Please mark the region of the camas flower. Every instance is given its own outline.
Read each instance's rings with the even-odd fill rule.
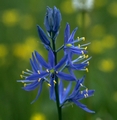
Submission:
[[[74,40],[74,36],[76,32],[77,28],[74,29],[70,35],[70,25],[67,23],[65,30],[64,37],[64,52],[66,56],[66,54],[68,55],[68,59],[66,63],[67,63],[67,66],[71,66],[70,67],[76,70],[80,70],[85,68],[88,64],[89,63],[83,62],[79,64],[76,64],[76,61],[77,63],[79,59],[82,55],[83,56],[87,58],[87,55],[84,54],[87,53],[86,49],[87,49],[86,45],[90,44],[89,43],[81,45],[80,44],[76,46],[75,47],[75,43],[77,43],[83,40],[85,40],[85,39],[84,37],[80,38],[79,38],[76,40]],[[78,59],[74,60],[72,60],[72,58],[74,54],[78,55]]]
[[[59,34],[59,30],[61,21],[61,14],[59,10],[55,7],[53,9],[49,7],[47,7],[47,11],[45,16],[44,23],[45,26],[49,36],[53,39],[55,40],[58,34]]]
[[[80,38],[80,40],[79,39],[75,40],[74,41],[74,36],[77,30],[77,28],[74,29],[70,35],[70,25],[67,23],[64,34],[64,50],[65,54],[69,54],[70,59],[71,57],[72,52],[74,54],[76,54],[81,55],[86,53],[88,51],[84,50],[87,48],[83,48],[79,46],[75,46],[74,43],[76,43],[80,41],[82,40],[86,40],[85,39],[84,37]]]
[[[72,85],[72,82],[70,82],[68,86],[66,87],[68,88],[64,88],[63,85],[62,79],[61,81],[60,79],[59,90],[59,99],[61,107],[63,107],[68,104],[70,103],[74,103],[75,104],[84,110],[91,113],[94,113],[94,111],[88,109],[87,106],[79,102],[80,100],[88,97],[92,96],[94,92],[94,90],[89,90],[84,86],[83,86],[84,78],[83,76],[82,78],[76,81],[76,84],[71,94],[70,93]],[[84,89],[86,90],[81,91],[80,88],[82,87],[86,88]]]
[[[26,79],[27,77],[37,73],[39,74],[43,71],[42,68],[42,67],[37,60],[33,52],[32,55],[32,59],[30,59],[30,63],[32,68],[32,70],[26,69],[26,71],[22,71],[23,76],[22,74],[21,77],[21,78],[25,78],[25,80],[18,80],[18,82],[20,82],[24,83],[24,87],[21,88],[24,89],[26,91],[31,91],[37,88],[38,87],[39,87],[38,92],[36,97],[31,103],[35,102],[38,98],[39,97],[42,90],[42,86],[44,81],[48,83],[49,85],[49,81],[45,78],[44,77],[42,78],[38,78],[34,79],[30,80],[32,79],[28,80]]]
[[[23,89],[27,91],[29,91],[33,90],[39,86],[40,86],[40,88],[38,94],[36,98],[37,99],[40,94],[42,87],[42,85],[44,81],[47,82],[50,87],[50,98],[52,98],[54,89],[54,83],[56,83],[55,78],[56,75],[59,78],[64,79],[70,81],[75,81],[75,78],[71,75],[57,70],[64,64],[67,59],[67,55],[63,57],[57,65],[55,65],[55,60],[54,55],[51,49],[49,49],[48,58],[48,62],[49,60],[48,64],[39,53],[35,51],[36,52],[32,54],[31,64],[32,70],[33,71],[28,70],[27,72],[23,72],[28,75],[26,76],[21,76],[25,78],[25,80],[18,80],[18,82],[29,83],[28,85],[24,84],[24,85]],[[44,68],[46,68],[46,70],[42,70],[42,66]],[[51,78],[49,79],[45,78],[47,77]]]

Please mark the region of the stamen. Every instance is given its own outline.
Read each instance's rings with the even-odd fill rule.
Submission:
[[[66,91],[66,88],[64,88],[64,91]]]
[[[89,61],[87,61],[88,66],[89,65]]]
[[[82,54],[84,54],[84,51],[81,51]]]
[[[76,38],[79,40],[79,37]]]
[[[47,69],[46,70],[49,74],[49,70]]]
[[[84,95],[85,99],[87,97],[85,93]]]
[[[31,70],[27,69],[25,70],[29,72]]]
[[[41,78],[39,78],[38,81],[39,83],[41,80]]]
[[[82,37],[82,40],[85,41],[85,37]]]
[[[21,83],[24,83],[22,80]]]
[[[27,84],[25,82],[24,86],[25,88]]]
[[[27,69],[25,70],[28,71],[24,73],[30,72],[28,73],[33,73],[31,70]]]
[[[81,84],[80,82],[80,86],[83,86],[82,82]]]
[[[20,75],[21,78],[23,78],[23,75]]]
[[[88,92],[88,88],[86,88],[86,92]]]
[[[88,96],[87,92],[86,94],[85,94],[87,98]]]
[[[55,85],[56,83],[56,81],[54,80]]]
[[[79,49],[81,45],[79,43],[78,45]]]
[[[86,50],[87,48],[88,47],[83,48]]]
[[[51,86],[48,82],[48,86],[51,87]]]
[[[88,58],[90,56],[86,55],[85,54],[85,58]]]
[[[22,75],[23,74],[26,72],[22,71]]]
[[[37,71],[39,75],[40,73],[39,69],[38,71]]]
[[[88,68],[86,68],[86,72],[88,72]]]
[[[87,92],[85,95],[84,93],[84,97],[87,98],[88,96]]]

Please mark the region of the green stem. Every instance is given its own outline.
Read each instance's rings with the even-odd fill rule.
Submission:
[[[55,76],[55,82],[56,80],[55,88],[56,102],[58,113],[59,120],[62,120],[62,111],[59,100],[58,86],[58,78],[59,77]],[[53,51],[55,58],[55,66],[57,63],[57,55],[55,43],[55,40],[52,40]]]

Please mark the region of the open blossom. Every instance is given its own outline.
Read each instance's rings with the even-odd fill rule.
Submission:
[[[67,23],[64,34],[64,50],[65,54],[68,54],[69,55],[69,59],[70,59],[72,54],[74,54],[81,55],[86,53],[88,51],[84,50],[86,49],[79,46],[75,46],[74,44],[79,42],[80,40],[84,40],[85,38],[84,37],[79,40],[80,39],[74,40],[74,36],[76,32],[77,28],[74,29],[70,35],[70,25]]]
[[[24,85],[23,89],[27,91],[29,91],[33,90],[38,87],[40,86],[38,94],[36,98],[36,100],[39,96],[42,89],[42,85],[44,81],[48,83],[49,86],[51,86],[50,89],[51,93],[50,91],[50,98],[52,97],[54,89],[54,83],[56,83],[55,78],[56,75],[59,78],[64,79],[70,81],[75,81],[74,75],[73,77],[72,75],[59,71],[59,68],[65,63],[67,59],[67,55],[63,57],[57,65],[55,65],[55,60],[54,55],[51,49],[50,48],[48,55],[48,64],[39,53],[35,51],[32,55],[32,59],[30,61],[32,69],[32,72],[31,70],[27,70],[27,72],[22,72],[26,74],[26,76],[21,76],[25,78],[25,80],[18,80],[18,82],[28,83],[30,84],[24,84]],[[46,70],[42,70],[42,66],[44,68],[46,68]],[[49,78],[49,79],[46,78],[50,77]]]
[[[70,92],[72,88],[72,82],[70,82],[68,86],[66,87],[68,88],[64,88],[62,80],[60,81],[59,88],[59,97],[61,106],[63,107],[67,104],[73,103],[77,105],[79,107],[88,112],[93,113],[95,112],[93,111],[88,109],[87,106],[81,103],[80,104],[80,100],[81,100],[88,97],[92,96],[94,94],[94,90],[89,90],[83,85],[84,79],[84,77],[82,77],[82,78],[76,81],[76,84],[71,94]],[[83,87],[86,89],[84,90],[80,90],[81,87]]]

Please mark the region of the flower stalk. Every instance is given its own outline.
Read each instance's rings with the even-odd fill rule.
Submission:
[[[56,104],[58,112],[58,116],[59,120],[62,120],[62,111],[59,100],[59,95],[58,91],[59,93],[58,88],[58,78],[59,77],[55,76],[55,82],[56,80],[55,87],[55,92],[56,100]],[[55,66],[57,63],[57,56],[56,47],[55,40],[52,40],[53,51],[55,58]]]

